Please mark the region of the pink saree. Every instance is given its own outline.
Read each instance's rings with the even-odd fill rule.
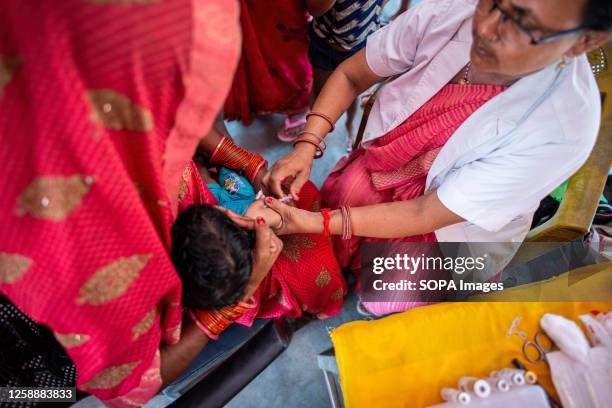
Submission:
[[[34,1],[9,0],[2,2],[0,19],[0,161],[7,168],[0,180],[0,209],[4,218],[0,230],[0,292],[37,323],[50,327],[77,367],[77,387],[114,405],[133,406],[143,405],[161,387],[159,342],[175,343],[179,339],[182,317],[180,280],[169,258],[170,227],[176,217],[180,175],[218,113],[227,94],[239,55],[240,37],[237,6],[233,0],[182,0],[170,1],[94,0]]]
[[[322,187],[323,205],[334,209],[346,204],[352,207],[364,206],[386,202],[411,200],[424,194],[427,175],[432,164],[442,147],[465,120],[482,105],[506,88],[501,86],[448,84],[403,123],[376,141],[367,148],[360,148],[347,157],[340,160]],[[350,267],[358,278],[361,265],[359,254],[360,245],[365,242],[436,242],[435,232],[427,234],[387,240],[362,237],[353,237],[349,242],[336,237],[334,244],[336,255],[342,267]],[[427,304],[414,297],[419,293],[410,298],[399,301],[363,303],[367,309],[377,315],[406,310],[416,306]]]

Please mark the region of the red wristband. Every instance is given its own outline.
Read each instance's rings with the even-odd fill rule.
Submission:
[[[330,218],[331,220],[330,213],[330,209],[328,208],[322,208],[321,211],[323,218],[323,224],[324,228],[323,230],[323,234],[326,238],[330,236],[330,231],[329,226],[330,228]]]

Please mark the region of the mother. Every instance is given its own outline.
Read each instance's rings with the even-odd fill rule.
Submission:
[[[353,237],[335,238],[335,248],[342,266],[359,267],[356,253],[362,242],[374,239],[414,241],[495,242],[522,241],[529,229],[532,216],[542,198],[582,166],[594,145],[600,119],[600,96],[584,53],[608,41],[612,24],[612,4],[602,0],[426,0],[368,39],[367,48],[341,65],[330,78],[314,107],[304,132],[290,154],[275,164],[268,182],[275,195],[281,194],[281,180],[292,180],[291,191],[295,195],[309,175],[317,145],[354,97],[375,83],[390,77],[397,77],[381,90],[367,125],[361,147],[338,164],[323,186],[324,204],[334,208],[348,205]],[[324,217],[287,208],[274,201],[287,220],[285,232],[306,231],[322,231]],[[414,303],[380,304],[369,305],[371,312],[382,313],[407,309]],[[331,234],[342,234],[343,211],[333,211],[330,226]]]

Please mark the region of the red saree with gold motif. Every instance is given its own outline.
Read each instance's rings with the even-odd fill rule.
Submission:
[[[172,343],[178,340],[182,315],[180,281],[169,258],[170,227],[176,215],[179,180],[201,137],[207,132],[225,100],[239,56],[240,38],[237,6],[233,0],[91,0],[37,1],[3,0],[0,23],[0,159],[5,171],[0,179],[2,224],[0,231],[0,291],[36,322],[49,327],[77,366],[77,387],[102,399],[125,405],[142,405],[161,387],[158,350],[161,341]],[[113,399],[131,393],[128,399]]]

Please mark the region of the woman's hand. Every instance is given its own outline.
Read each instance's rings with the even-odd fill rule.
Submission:
[[[279,228],[275,229],[276,234],[281,235],[300,233],[321,233],[323,230],[323,218],[321,213],[308,211],[286,205],[278,200],[271,197],[266,197],[264,201],[268,207],[273,210],[281,216],[282,222]]]
[[[240,215],[226,208],[217,205],[214,207],[223,213],[239,226],[244,229],[253,230],[255,229],[255,219],[251,218]]]
[[[243,228],[255,231],[256,237],[255,247],[253,251],[253,264],[251,277],[247,284],[243,298],[246,302],[254,294],[261,282],[270,270],[283,248],[283,243],[274,233],[264,218],[258,217],[255,219],[243,216],[225,208],[218,206],[214,206],[238,225]]]
[[[266,184],[270,193],[279,198],[281,198],[284,194],[282,187],[283,183],[288,183],[289,192],[295,201],[299,200],[298,194],[304,184],[308,181],[314,158],[316,148],[308,143],[297,143],[294,150],[281,159],[276,162],[264,180],[264,184]]]
[[[245,215],[250,218],[255,219],[259,218],[263,218],[275,233],[282,225],[282,220],[280,214],[265,205],[263,199],[260,199],[253,202],[247,209]]]
[[[255,247],[253,251],[253,260],[252,273],[250,279],[247,284],[243,298],[245,301],[249,300],[256,291],[262,281],[268,274],[283,248],[283,242],[277,237],[263,218],[257,218],[254,226],[256,237]]]

